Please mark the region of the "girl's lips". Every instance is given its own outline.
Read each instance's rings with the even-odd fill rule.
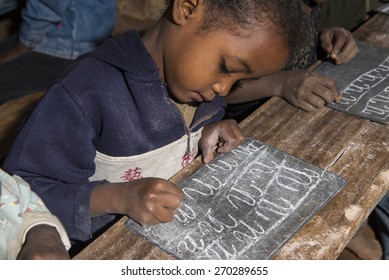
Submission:
[[[194,94],[192,96],[195,101],[199,102],[203,102],[204,100],[204,99],[199,93],[195,92],[193,92]]]
[[[210,96],[203,95],[197,92],[194,92],[196,96],[196,101],[200,102],[205,101],[209,102],[213,100],[215,97],[215,95],[213,94]]]

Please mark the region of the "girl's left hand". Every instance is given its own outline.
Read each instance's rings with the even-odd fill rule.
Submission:
[[[229,119],[204,126],[201,138],[199,142],[199,147],[202,151],[203,163],[209,163],[214,157],[214,150],[220,153],[225,153],[229,152],[241,144],[245,139],[244,135],[242,131],[235,120]]]

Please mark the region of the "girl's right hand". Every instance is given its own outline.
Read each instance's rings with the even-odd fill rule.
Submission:
[[[184,197],[183,191],[172,182],[158,178],[144,178],[142,179],[136,180],[124,183],[120,183],[118,202],[119,208],[123,209],[123,213],[143,225],[153,225],[171,221],[176,213],[182,202]]]
[[[90,215],[93,217],[108,214],[123,214],[128,216],[143,225],[154,225],[163,222],[168,222],[172,220],[177,210],[180,206],[184,197],[184,192],[172,182],[159,178],[145,178],[127,182],[115,183],[109,183],[98,185],[92,191],[90,203]]]

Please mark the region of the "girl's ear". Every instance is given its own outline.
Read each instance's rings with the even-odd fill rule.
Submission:
[[[186,24],[191,18],[195,13],[197,8],[200,1],[198,0],[175,0],[173,4],[172,11],[172,18],[174,23],[181,26]]]

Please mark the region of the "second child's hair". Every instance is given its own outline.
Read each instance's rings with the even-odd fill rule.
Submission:
[[[259,26],[265,26],[275,33],[285,38],[291,51],[291,55],[305,44],[306,38],[306,19],[301,8],[299,0],[205,0],[206,6],[206,10],[203,22],[198,29],[199,34],[224,29],[229,30],[232,32],[237,32],[242,28],[249,30],[254,30]],[[175,0],[170,0],[168,5],[172,5]]]

